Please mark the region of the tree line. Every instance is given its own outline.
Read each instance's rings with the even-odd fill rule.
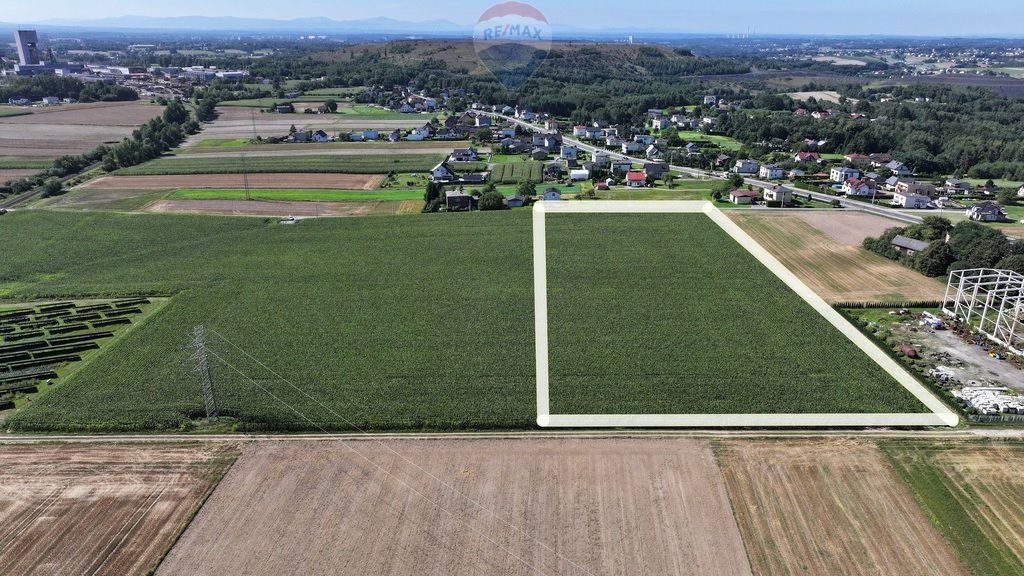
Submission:
[[[1024,243],[1012,241],[999,230],[976,222],[966,221],[953,225],[948,219],[932,216],[925,218],[922,224],[890,229],[879,237],[865,239],[863,245],[865,249],[899,262],[929,277],[943,277],[955,271],[983,268],[990,268],[1012,270],[1024,275]],[[927,249],[914,255],[903,254],[892,245],[893,240],[899,235],[929,243]]]

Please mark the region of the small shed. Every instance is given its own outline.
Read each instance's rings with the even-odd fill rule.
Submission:
[[[739,205],[751,205],[760,195],[756,192],[745,190],[737,190],[730,193],[730,202]]]
[[[924,241],[912,239],[906,236],[898,235],[892,241],[892,247],[900,253],[908,256],[912,256],[925,250],[929,247],[929,243]]]

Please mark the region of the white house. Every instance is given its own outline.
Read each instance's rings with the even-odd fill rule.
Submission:
[[[323,143],[330,141],[330,137],[324,130],[318,130],[312,133],[311,138],[314,142]]]
[[[477,152],[473,147],[462,149],[455,149],[449,158],[450,161],[455,162],[475,162],[480,160],[479,154]]]
[[[768,164],[760,167],[759,172],[759,177],[763,179],[773,180],[776,179],[782,179],[785,174],[784,170],[772,164]]]
[[[669,128],[671,124],[670,120],[666,118],[660,118],[652,120],[652,128],[655,130],[663,130]]]
[[[966,215],[970,220],[986,222],[1003,222],[1007,220],[1007,216],[1002,206],[994,202],[988,201],[983,201],[970,208],[966,211]]]
[[[869,197],[874,195],[877,191],[877,186],[874,182],[857,178],[850,178],[844,182],[842,189],[845,195],[855,197]]]
[[[419,129],[413,129],[407,137],[406,135],[406,140],[411,141],[423,141],[427,138],[428,134],[424,132]]]
[[[717,103],[717,97],[713,95],[706,95],[703,100],[704,105],[709,106],[715,106]]]
[[[1017,196],[1023,198],[1024,198],[1024,185],[1023,185],[1018,189],[1017,194]]]
[[[788,174],[789,178],[794,179],[802,178],[805,176],[805,172],[800,169],[792,169]]]
[[[626,181],[627,186],[631,188],[643,188],[647,186],[647,179],[646,175],[643,171],[635,170],[631,170],[627,172]]]
[[[758,163],[752,160],[738,160],[733,168],[733,172],[740,174],[758,174],[760,167]]]
[[[603,168],[609,165],[611,161],[610,153],[598,151],[593,154],[592,160],[595,166],[599,168]]]
[[[574,126],[573,132],[573,136],[578,138],[582,138],[586,136],[587,132],[587,126],[580,125],[578,126]]]
[[[42,98],[42,103],[46,106],[54,106],[60,104],[60,98],[53,96],[46,96]]]
[[[833,182],[844,183],[848,180],[852,179],[856,179],[860,177],[860,171],[852,168],[844,167],[834,167],[830,172],[830,178]]]
[[[945,182],[945,188],[948,193],[968,193],[971,189],[971,185],[966,181],[959,179],[947,179]]]
[[[664,156],[664,150],[656,145],[651,145],[646,149],[645,153],[647,158],[653,160],[661,160]]]
[[[632,168],[632,162],[628,160],[617,160],[611,162],[611,171],[614,173],[628,173]]]
[[[593,127],[589,127],[585,129],[584,138],[588,140],[600,140],[606,136],[604,129]]]
[[[655,139],[652,135],[639,134],[634,136],[633,141],[636,143],[642,144],[644,146],[649,146],[655,143]]]
[[[896,206],[908,209],[926,209],[931,201],[929,196],[908,193],[908,194],[894,194],[893,204]]]
[[[901,162],[893,160],[884,166],[896,176],[901,177],[911,176],[912,170],[905,164]]]
[[[767,202],[780,202],[784,205],[792,204],[793,200],[793,192],[789,189],[779,186],[774,186],[764,190],[764,197]]]
[[[645,145],[641,143],[633,141],[628,142],[624,142],[621,149],[623,154],[633,154],[638,153],[645,150]]]
[[[453,181],[458,179],[456,173],[446,162],[442,162],[434,167],[431,172],[431,177],[433,181]]]
[[[491,127],[492,123],[491,117],[486,115],[481,114],[476,117],[475,122],[475,127]]]
[[[410,114],[416,112],[416,108],[407,102],[400,107],[399,111],[404,114]]]
[[[560,153],[560,158],[566,160],[576,160],[578,157],[578,150],[576,146],[570,145],[562,145]]]

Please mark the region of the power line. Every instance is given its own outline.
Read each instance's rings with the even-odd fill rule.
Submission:
[[[196,363],[195,371],[200,375],[208,424],[216,422],[219,417],[214,395],[212,376],[210,368],[210,351],[207,344],[205,327],[200,325],[193,328],[191,346],[194,351],[192,358]]]

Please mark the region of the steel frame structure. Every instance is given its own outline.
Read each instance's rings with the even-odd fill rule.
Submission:
[[[950,277],[944,301],[944,312],[970,324],[977,322],[978,330],[991,340],[1008,348],[1018,354],[1024,354],[1024,275],[1009,270],[974,269],[953,272]]]

